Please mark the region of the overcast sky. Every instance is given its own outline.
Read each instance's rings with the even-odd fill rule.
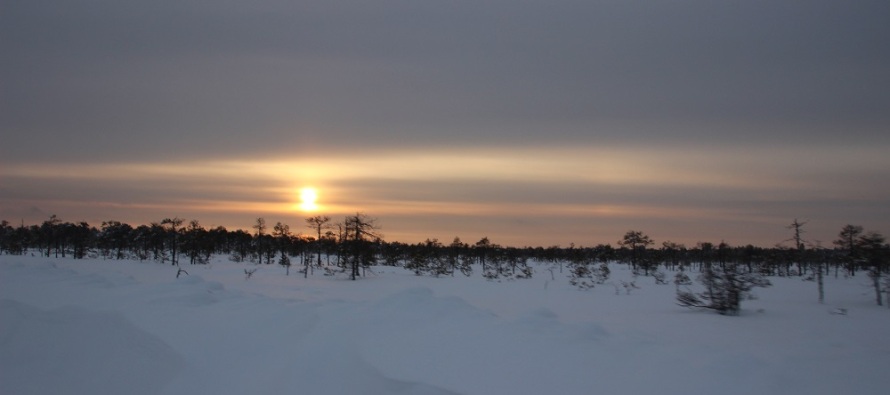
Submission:
[[[449,243],[455,235],[471,243],[485,235],[497,243],[515,245],[613,244],[629,229],[641,230],[660,241],[772,245],[791,237],[785,226],[795,219],[808,220],[806,238],[828,245],[848,222],[890,233],[890,2],[882,1],[386,1],[140,1],[6,1],[0,7],[0,219],[38,223],[54,213],[67,221],[146,223],[176,216],[231,228],[248,228],[258,216],[302,229],[302,218],[318,213],[340,217],[359,210],[377,218],[387,239],[412,242],[434,237]],[[295,209],[299,188],[318,187],[321,212],[307,213]]]

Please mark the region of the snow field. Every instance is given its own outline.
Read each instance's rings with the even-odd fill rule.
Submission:
[[[283,267],[230,262],[221,256],[206,266],[183,266],[190,274],[176,279],[174,267],[150,262],[57,259],[0,255],[0,394],[93,394],[97,393],[172,394],[216,393],[221,394],[542,394],[755,394],[885,394],[890,380],[886,373],[890,365],[890,309],[874,306],[866,278],[826,278],[826,305],[816,303],[816,285],[797,278],[771,278],[774,287],[756,290],[760,299],[743,302],[742,317],[728,317],[688,310],[674,304],[674,285],[656,285],[652,278],[638,277],[630,295],[608,283],[583,292],[568,284],[568,273],[550,272],[539,266],[533,279],[495,282],[477,277],[418,277],[399,268],[377,267],[357,281],[321,276],[284,275]],[[633,280],[623,265],[613,265],[613,280]],[[260,269],[247,281],[244,268]],[[847,309],[847,315],[829,314],[839,308]]]

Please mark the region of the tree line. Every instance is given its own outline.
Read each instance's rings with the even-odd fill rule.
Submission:
[[[710,308],[729,315],[737,311],[739,302],[752,287],[768,285],[764,278],[772,276],[799,276],[817,282],[820,303],[824,300],[824,276],[854,276],[864,271],[871,280],[877,304],[882,305],[884,294],[890,306],[890,247],[882,234],[853,225],[844,225],[830,248],[809,244],[803,237],[805,222],[795,221],[788,227],[791,231],[790,246],[778,244],[774,247],[732,246],[726,243],[699,242],[693,247],[665,240],[659,244],[639,230],[628,231],[614,245],[600,244],[590,247],[512,247],[495,244],[486,237],[472,243],[466,243],[456,236],[448,245],[434,238],[413,244],[384,240],[375,219],[359,212],[335,222],[328,216],[307,217],[304,224],[310,234],[294,233],[288,225],[278,222],[270,228],[263,218],[257,218],[251,232],[240,229],[231,231],[223,227],[205,228],[196,220],[169,218],[136,227],[117,221],[104,221],[98,228],[83,222],[64,222],[54,215],[39,225],[14,226],[7,221],[0,222],[0,254],[38,254],[57,257],[149,260],[177,266],[186,261],[190,264],[206,264],[214,254],[228,255],[232,261],[285,265],[288,274],[295,264],[304,277],[320,272],[326,275],[345,273],[353,280],[365,275],[365,270],[374,265],[402,266],[420,275],[444,276],[471,275],[476,269],[487,279],[529,279],[535,272],[532,262],[555,278],[555,272],[567,272],[571,283],[581,288],[591,288],[610,281],[610,264],[627,264],[635,275],[654,278],[657,284],[673,283],[677,286],[678,303],[687,307]],[[698,281],[705,287],[705,292],[693,292],[683,287],[692,285],[690,274],[697,274]],[[730,288],[730,293],[722,294],[718,288]],[[622,284],[629,292],[633,284]],[[667,277],[667,272],[674,273],[673,281]]]

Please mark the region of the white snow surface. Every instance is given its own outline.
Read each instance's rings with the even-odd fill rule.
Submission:
[[[420,277],[397,267],[375,267],[357,282],[340,277],[285,275],[284,267],[231,262],[221,256],[204,266],[183,266],[190,274],[177,279],[175,267],[158,263],[93,259],[79,260],[0,255],[0,394],[443,394],[887,394],[890,387],[890,309],[876,306],[866,277],[826,279],[826,304],[818,304],[815,283],[794,278],[771,278],[774,287],[757,290],[758,299],[744,302],[741,317],[726,317],[676,306],[674,285],[656,285],[652,278],[636,277],[638,288],[628,295],[609,284],[582,291],[568,284],[568,272],[551,272],[538,265],[533,279],[491,282],[479,277]],[[613,281],[634,280],[623,265],[613,265]],[[244,268],[259,269],[248,281]]]

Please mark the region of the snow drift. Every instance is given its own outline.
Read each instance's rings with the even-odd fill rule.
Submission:
[[[374,267],[369,276],[354,282],[334,277],[285,276],[283,267],[228,262],[217,257],[211,265],[188,267],[190,275],[177,278],[171,266],[127,261],[72,260],[0,255],[0,394],[192,394],[196,393],[249,394],[305,393],[310,394],[628,394],[651,393],[674,394],[884,394],[890,383],[885,373],[890,359],[890,310],[872,305],[866,278],[828,278],[828,306],[816,303],[815,286],[798,278],[774,278],[774,287],[758,291],[759,299],[744,302],[741,317],[726,317],[683,309],[674,303],[674,288],[641,276],[633,293],[616,295],[611,284],[583,291],[568,284],[568,279],[542,270],[533,279],[497,282],[476,277],[430,278],[392,267]],[[630,279],[632,274],[617,266],[614,277]],[[244,279],[244,267],[260,269],[249,280]],[[830,313],[842,308],[847,315]]]

